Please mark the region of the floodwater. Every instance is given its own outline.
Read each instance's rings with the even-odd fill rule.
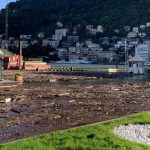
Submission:
[[[99,84],[120,84],[125,83],[123,84],[130,83],[139,83],[150,82],[150,74],[146,73],[148,74],[140,75],[128,75],[124,73],[117,73],[111,74],[103,72],[50,72],[49,74],[63,75],[70,76],[80,76],[91,77],[95,77],[98,79],[96,80],[77,81],[72,81],[70,82],[81,83],[82,81],[83,85],[86,81],[86,83],[90,82],[88,83]]]

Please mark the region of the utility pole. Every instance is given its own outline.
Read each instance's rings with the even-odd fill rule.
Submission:
[[[5,40],[6,44],[5,47],[7,51],[8,49],[8,25],[9,27],[8,22],[8,0],[6,0],[7,5],[6,3],[5,14]]]
[[[22,53],[23,43],[24,42],[20,41],[20,50],[19,63],[19,68],[21,71],[22,67]]]

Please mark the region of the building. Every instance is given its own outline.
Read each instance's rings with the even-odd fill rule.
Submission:
[[[97,29],[94,28],[89,31],[91,33],[89,34],[96,35],[97,33]]]
[[[69,53],[67,49],[63,48],[58,48],[57,51],[58,56],[60,59],[61,60],[68,61],[69,59]]]
[[[119,29],[115,29],[114,32],[118,34],[120,32]]]
[[[117,44],[113,45],[116,47],[114,48],[120,48],[125,46],[125,41],[117,41]]]
[[[104,29],[102,25],[98,25],[97,28],[97,32],[99,32],[103,33],[104,31]]]
[[[76,53],[76,47],[69,47],[69,53]]]
[[[146,25],[140,25],[140,29],[144,30],[146,27]]]
[[[12,44],[12,47],[17,48],[19,48],[19,42],[20,44],[19,40],[14,40]]]
[[[129,32],[127,36],[129,38],[133,38],[137,37],[137,33],[135,32]]]
[[[46,46],[50,45],[50,40],[48,39],[43,39],[42,42],[42,46],[44,47],[48,47]]]
[[[44,38],[44,34],[45,33],[42,32],[38,33],[38,37],[39,39],[43,39]]]
[[[56,41],[52,40],[54,41],[49,41],[49,44],[52,48],[56,48],[54,49],[58,48],[60,42],[58,41]]]
[[[55,35],[61,35],[62,37],[66,37],[67,35],[68,29],[56,29],[55,31]]]
[[[99,48],[101,46],[98,44],[94,43],[90,43],[86,46],[89,48]]]
[[[116,52],[112,51],[103,51],[99,53],[98,58],[100,61],[104,61],[106,59],[110,62],[115,58],[116,54]]]
[[[131,27],[129,26],[124,26],[124,30],[127,32],[129,32]]]
[[[143,58],[146,62],[149,62],[150,60],[150,43],[145,44],[147,43],[145,43],[141,43],[143,44],[138,44],[136,48],[135,49],[135,56],[139,56]]]
[[[93,25],[86,25],[86,30],[89,31],[92,29],[93,29]]]
[[[79,36],[68,36],[67,41],[70,43],[75,43],[79,42]]]
[[[130,39],[128,43],[130,45],[136,46],[139,42],[139,40],[137,39]]]
[[[58,35],[52,35],[52,40],[61,41],[62,39],[62,35],[56,34]]]
[[[138,33],[138,35],[142,38],[144,38],[146,35],[146,33]]]
[[[59,27],[63,27],[63,23],[60,21],[59,21],[55,24]]]
[[[137,27],[133,27],[133,32],[138,33],[139,32],[139,28]]]
[[[23,40],[30,40],[31,39],[31,35],[20,35],[20,39]]]
[[[60,42],[55,40],[45,39],[43,39],[42,42],[42,46],[45,47],[49,46],[53,48],[57,48],[58,47]]]
[[[128,67],[127,71],[128,73],[139,74],[144,74],[144,65],[145,61],[144,58],[143,58],[139,56],[134,56],[136,57],[132,57],[132,58],[128,60]]]
[[[150,27],[150,22],[147,22],[146,25],[146,27]]]

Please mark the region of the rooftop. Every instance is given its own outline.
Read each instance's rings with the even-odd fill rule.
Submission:
[[[145,62],[145,59],[139,56],[135,56],[133,57],[127,61],[131,62]]]
[[[11,52],[4,49],[0,49],[0,56],[6,56],[4,57],[9,56],[15,55],[15,54]]]

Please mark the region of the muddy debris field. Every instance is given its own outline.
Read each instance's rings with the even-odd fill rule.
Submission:
[[[46,133],[63,129],[80,126],[120,117],[138,112],[150,110],[150,84],[120,84],[116,85],[110,84],[106,85],[98,84],[95,85],[85,81],[83,82],[70,81],[70,82],[63,81],[49,82],[45,81],[35,82],[34,82],[33,78],[31,83],[28,79],[23,84],[11,83],[1,83],[0,86],[0,143],[17,140],[35,135]]]

